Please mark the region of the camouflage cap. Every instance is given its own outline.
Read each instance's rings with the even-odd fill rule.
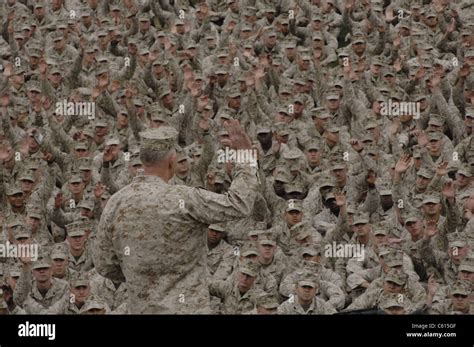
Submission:
[[[83,273],[78,273],[80,274],[76,274],[70,281],[71,287],[77,288],[78,287],[84,286],[88,287],[90,285],[90,281],[88,277]]]
[[[366,41],[365,36],[361,35],[357,35],[359,34],[355,35],[351,38],[351,42],[352,44],[365,43]]]
[[[434,175],[433,171],[425,167],[423,167],[418,170],[417,175],[420,176],[431,179]]]
[[[74,222],[67,225],[66,224],[67,236],[70,237],[74,237],[83,236],[87,233],[85,233],[85,228],[86,230],[84,223],[80,222]]]
[[[405,224],[420,221],[424,219],[419,211],[420,210],[413,210],[408,213],[404,219],[404,222]]]
[[[317,31],[313,33],[312,37],[312,41],[323,41],[323,37],[321,32],[319,31]]]
[[[297,281],[297,285],[301,287],[308,286],[314,288],[318,288],[320,284],[320,278],[318,275],[308,271],[305,271],[299,275]]]
[[[465,232],[461,232],[455,231],[457,232],[449,233],[447,234],[448,244],[449,248],[455,248],[460,247],[460,248],[464,247],[468,245],[468,241],[467,236]]]
[[[41,93],[41,88],[39,82],[35,81],[31,81],[28,83],[27,90],[30,91],[38,91],[36,92]]]
[[[66,260],[68,259],[68,255],[67,251],[59,247],[55,247],[51,252],[50,258],[53,260],[59,259]]]
[[[228,73],[228,72],[227,68],[223,66],[220,66],[216,69],[215,74],[218,75],[227,75]]]
[[[120,139],[119,139],[115,137],[111,137],[107,139],[106,138],[105,145],[106,146],[120,145],[121,143]]]
[[[31,238],[31,231],[28,227],[24,225],[19,225],[21,226],[16,227],[13,232],[13,235],[16,241],[17,240],[24,238]]]
[[[405,308],[404,300],[400,300],[400,294],[392,293],[383,293],[381,297],[380,296],[379,307],[382,309],[394,308],[396,307]]]
[[[166,123],[168,119],[168,115],[167,117],[165,114],[158,110],[154,110],[156,111],[151,114],[150,119],[151,121],[155,122],[160,121],[158,122]]]
[[[223,184],[226,180],[226,173],[222,171],[218,171],[217,173],[216,171],[216,177],[214,179],[214,183],[219,184]]]
[[[287,168],[285,167],[278,167],[276,168],[275,169],[274,176],[274,180],[286,183],[288,183],[291,181],[290,176],[291,175]]]
[[[422,202],[422,204],[434,203],[437,204],[441,202],[439,195],[435,194],[426,194]]]
[[[262,296],[257,297],[256,304],[258,307],[262,307],[266,309],[275,309],[279,307],[279,303],[276,297],[273,295],[265,293],[266,294],[260,295]]]
[[[224,233],[227,231],[225,225],[222,223],[215,223],[217,224],[212,224],[208,226],[208,229],[221,232]]]
[[[169,61],[163,58],[159,58],[155,60],[154,60],[152,64],[152,66],[156,66],[161,65],[159,66],[164,66],[168,65]]]
[[[334,178],[331,176],[321,176],[319,182],[320,180],[319,187],[320,189],[326,187],[336,187],[335,183],[334,182]]]
[[[457,173],[466,177],[472,177],[471,168],[464,165],[462,166],[461,166],[457,172]]]
[[[35,181],[33,177],[33,173],[32,172],[28,170],[29,171],[25,171],[19,176],[18,180],[23,181],[23,180],[32,182],[36,182]]]
[[[442,139],[443,139],[443,134],[439,132],[429,132],[427,137],[429,141],[438,141]]]
[[[338,79],[334,80],[330,85],[330,88],[333,90],[342,89],[344,85],[344,81],[340,79]]]
[[[302,256],[307,255],[314,256],[321,255],[321,245],[319,244],[312,244],[312,245],[305,247],[302,249],[301,254]]]
[[[253,242],[248,242],[243,244],[241,249],[240,252],[241,256],[245,258],[246,257],[253,255],[258,256],[259,254],[258,250]]]
[[[279,93],[280,95],[283,94],[293,94],[293,92],[292,87],[286,84],[282,85],[279,89]]]
[[[94,122],[94,126],[97,127],[107,127],[108,125],[108,123],[104,120],[98,119]]]
[[[140,13],[138,17],[138,20],[142,22],[150,21],[150,17],[148,13]]]
[[[39,259],[33,263],[32,268],[34,270],[46,268],[50,268],[51,266],[51,260],[48,258],[44,258],[44,257],[40,259]]]
[[[374,226],[373,235],[375,236],[380,235],[387,236],[389,232],[387,229],[379,225],[375,225],[377,226]]]
[[[293,96],[293,103],[298,103],[302,105],[304,105],[304,99],[301,94],[297,94]],[[307,84],[302,80],[295,80],[295,84],[299,84],[303,85]]]
[[[386,282],[390,281],[395,283],[401,286],[405,285],[408,279],[408,275],[403,272],[395,269],[390,269],[385,275],[384,279]]]
[[[149,129],[140,133],[141,140],[140,149],[151,149],[161,151],[170,150],[174,148],[176,143],[178,132],[173,127],[167,126],[160,126],[162,127]]]
[[[357,210],[357,206],[353,203],[349,202],[346,208],[347,213],[351,214],[355,214]]]
[[[304,189],[302,185],[296,182],[288,183],[284,185],[285,192],[288,194],[291,193],[303,193],[304,191]]]
[[[42,55],[42,51],[39,49],[30,48],[28,52],[29,56],[32,57],[40,58]]]
[[[9,219],[6,224],[7,228],[15,228],[21,226],[23,226],[25,223],[24,218],[19,216],[14,216],[14,218],[13,219]]]
[[[32,218],[39,219],[41,220],[43,216],[40,209],[32,208],[31,208],[27,210],[27,217]]]
[[[307,143],[306,143],[304,147],[306,151],[309,151],[314,150],[319,151],[321,148],[321,144],[316,140],[312,140]]]
[[[271,128],[268,126],[263,125],[259,125],[256,130],[257,135],[258,134],[269,133],[271,132]]]
[[[330,191],[325,194],[324,194],[323,198],[325,202],[327,202],[332,199],[333,200],[337,199],[336,198],[336,195],[331,191]]]
[[[327,132],[334,133],[339,133],[340,131],[340,127],[333,124],[330,124],[326,129]]]
[[[95,205],[94,201],[90,200],[83,200],[76,206],[79,208],[81,208],[86,209],[91,211],[93,210]]]
[[[78,183],[82,183],[83,181],[82,177],[78,175],[74,175],[69,179],[69,183],[71,184]]]
[[[51,38],[53,42],[56,42],[62,40],[64,37],[63,33],[60,31],[55,31],[51,34]]]
[[[467,257],[462,260],[459,266],[458,271],[464,271],[472,273],[474,273],[474,258],[471,258]]]
[[[311,20],[314,21],[322,21],[323,19],[322,14],[318,12],[315,12],[311,14]]]
[[[85,53],[96,53],[94,52],[98,51],[98,47],[94,44],[87,44],[84,50]]]
[[[188,160],[190,159],[186,151],[182,149],[178,150],[177,149],[176,162],[178,163],[183,161]]]
[[[425,11],[425,18],[429,18],[436,17],[436,13],[432,10],[431,9],[427,11]]]
[[[247,235],[250,237],[258,236],[256,237],[260,236],[259,235],[264,233],[265,231],[266,230],[252,229],[254,230],[250,230]]]
[[[23,192],[19,186],[15,184],[11,184],[7,187],[6,192],[7,196],[12,196],[18,194],[23,194]]]
[[[382,186],[380,190],[379,191],[379,195],[384,196],[392,195],[393,194],[391,189],[390,189],[386,186]]]
[[[466,117],[469,117],[474,118],[474,106],[466,106],[466,110],[465,111]]]
[[[240,89],[238,85],[234,85],[228,90],[227,95],[228,97],[232,98],[236,98],[241,96],[241,94]]]
[[[101,64],[97,69],[95,72],[95,76],[99,76],[104,74],[109,73],[110,69],[108,65],[109,64]]]
[[[331,115],[327,112],[326,108],[322,107],[316,107],[318,108],[314,108],[310,111],[311,113],[311,117],[314,118],[316,117],[320,119],[324,119],[331,118]]]
[[[246,16],[253,16],[257,14],[258,10],[256,7],[251,6],[247,6],[243,8],[243,15]]]
[[[282,157],[287,160],[289,160],[298,159],[303,157],[303,153],[298,149],[294,148],[295,149],[289,149],[283,152]]]
[[[106,305],[104,302],[94,299],[90,299],[86,301],[80,311],[81,314],[83,314],[89,311],[94,309],[101,310],[106,310]]]
[[[259,264],[255,261],[248,260],[246,261],[242,261],[239,267],[239,272],[247,275],[253,277],[257,277],[259,270]]]
[[[396,250],[388,244],[380,244],[382,245],[378,245],[378,255],[381,257],[383,257],[388,254]]]
[[[362,212],[358,212],[353,218],[353,223],[354,225],[359,224],[367,224],[371,221],[370,220],[368,213]]]
[[[16,263],[14,264],[13,264],[8,268],[8,272],[10,277],[20,277],[22,272],[22,268],[20,264]],[[1,275],[1,271],[0,273]]]
[[[274,234],[270,233],[263,233],[259,235],[258,236],[258,241],[260,245],[264,245],[275,246],[277,245],[276,239]]]
[[[92,163],[88,160],[81,160],[79,163],[79,167],[77,168],[81,171],[91,171],[93,168]],[[81,146],[80,148],[82,148]]]
[[[141,158],[136,157],[134,158],[130,161],[130,164],[132,167],[137,166],[142,166],[143,164],[140,159]]]
[[[367,130],[373,129],[379,126],[376,120],[369,120],[365,126],[364,128]]]
[[[404,253],[401,251],[397,250],[393,250],[387,254],[383,256],[384,261],[390,268],[398,266],[403,265],[403,257]]]
[[[464,280],[458,280],[451,286],[450,290],[450,294],[453,295],[457,294],[469,296],[472,292],[472,284],[470,281]]]
[[[446,123],[445,122],[444,118],[441,117],[437,115],[434,115],[432,114],[428,122],[428,125],[442,126]]]
[[[331,170],[337,170],[346,169],[347,167],[347,163],[345,161],[341,160],[335,160],[331,167]]]

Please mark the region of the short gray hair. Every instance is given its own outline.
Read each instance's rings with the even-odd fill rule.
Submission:
[[[149,148],[141,148],[140,151],[140,159],[144,166],[150,166],[155,165],[162,161],[166,159],[174,153],[175,153],[175,149],[163,150],[160,151],[155,149]]]

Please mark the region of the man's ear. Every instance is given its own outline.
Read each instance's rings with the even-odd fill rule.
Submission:
[[[168,159],[168,166],[173,172],[176,166],[176,160],[177,158],[176,151],[173,151],[173,152],[169,154]]]

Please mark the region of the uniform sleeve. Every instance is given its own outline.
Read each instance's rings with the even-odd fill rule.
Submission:
[[[97,272],[101,275],[111,280],[116,283],[125,282],[125,277],[120,266],[120,261],[116,254],[114,245],[113,244],[113,220],[117,203],[117,199],[120,195],[114,195],[108,202],[102,214],[97,230],[97,234],[93,253],[94,259],[93,259]]]
[[[434,266],[440,273],[444,274],[443,262],[440,256],[437,255],[433,249],[432,244],[431,246],[430,240],[422,240],[420,250],[420,254],[423,260],[430,265]]]
[[[361,295],[355,299],[352,303],[346,310],[347,311],[365,309],[369,309],[375,306],[376,300],[376,294],[379,290],[378,289],[372,290],[367,289],[362,295]]]
[[[332,283],[325,281],[321,281],[321,291],[327,299],[327,300],[331,305],[337,309],[341,309],[344,307],[345,301],[345,296],[343,292],[339,287]]]
[[[238,260],[235,255],[222,260],[218,267],[213,276],[215,280],[224,280],[230,276],[232,274],[233,270],[237,265]]]
[[[292,304],[287,300],[280,305],[277,310],[278,314],[285,315],[291,314],[293,313],[291,309]]]
[[[422,308],[425,304],[426,300],[426,292],[422,285],[418,282],[416,281],[410,281],[409,285],[408,286],[411,296],[410,300],[412,301],[413,305],[414,305],[413,310],[418,310]]]
[[[14,291],[13,296],[15,304],[22,307],[27,297],[31,290],[32,275],[31,274],[31,266],[26,266],[28,267],[23,266],[22,271]]]
[[[44,314],[57,315],[66,314],[67,312],[67,308],[69,303],[70,297],[65,295],[65,296],[52,305],[46,310],[45,310]]]
[[[219,298],[223,300],[226,296],[227,295],[228,285],[226,281],[221,280],[217,280],[209,283],[209,290],[210,294]]]
[[[237,164],[234,173],[234,178],[230,187],[226,194],[218,194],[198,188],[192,188],[186,192],[185,200],[188,214],[194,219],[205,224],[211,224],[219,222],[228,221],[249,216],[252,212],[256,196],[257,184],[256,168],[251,167],[248,165],[241,165]]]
[[[284,278],[280,283],[279,292],[282,296],[287,298],[291,296],[290,295],[294,293],[296,279],[295,281],[295,273],[291,273],[285,277]]]

